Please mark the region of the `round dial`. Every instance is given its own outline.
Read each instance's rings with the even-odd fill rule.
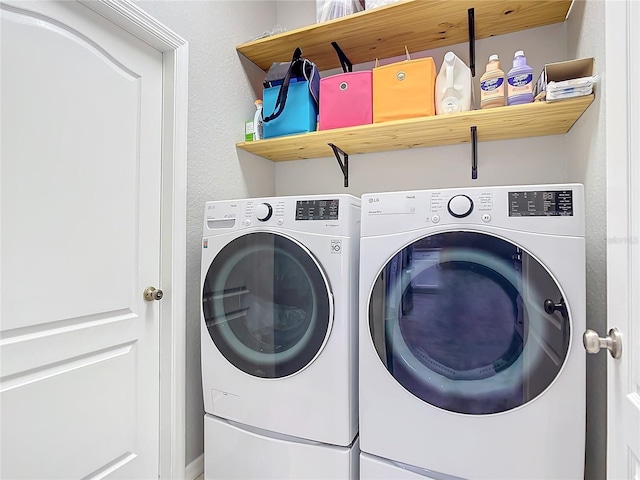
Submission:
[[[457,218],[462,218],[468,216],[472,212],[473,208],[473,201],[468,196],[464,195],[456,195],[450,199],[448,203],[448,210],[451,215]]]
[[[273,210],[271,205],[267,203],[262,203],[257,205],[255,209],[255,214],[256,218],[260,221],[266,221],[270,219],[272,215]]]

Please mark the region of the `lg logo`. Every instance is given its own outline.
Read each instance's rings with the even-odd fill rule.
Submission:
[[[373,203],[378,203],[380,199],[377,197],[375,198],[369,198],[369,202],[370,204]]]

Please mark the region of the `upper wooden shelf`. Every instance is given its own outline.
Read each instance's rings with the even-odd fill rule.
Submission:
[[[573,0],[406,0],[401,2],[301,28],[239,45],[236,49],[265,71],[275,62],[290,61],[294,48],[300,46],[304,56],[313,61],[321,71],[340,67],[339,61],[331,42],[336,40],[353,64],[403,55],[405,44],[411,53],[466,42],[468,38],[468,8],[474,8],[476,39],[505,34],[564,21]]]
[[[573,125],[594,99],[592,95],[551,103],[542,102],[472,111],[447,115],[425,117],[300,134],[237,144],[239,148],[274,161],[285,161],[334,156],[328,143],[332,143],[350,155],[411,148],[467,143],[471,141],[470,126],[477,126],[477,138],[479,142],[561,134],[568,132]]]

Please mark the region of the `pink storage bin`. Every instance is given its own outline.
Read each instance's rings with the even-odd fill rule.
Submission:
[[[320,80],[319,123],[319,130],[325,130],[367,124],[372,123],[372,71],[363,71],[338,74]]]
[[[344,73],[334,75],[320,79],[319,98],[319,130],[326,130],[367,124],[371,124],[373,119],[373,103],[372,70],[353,72],[351,63],[336,43],[331,42],[336,50],[340,59]]]

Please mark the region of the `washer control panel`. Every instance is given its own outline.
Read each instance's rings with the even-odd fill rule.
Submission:
[[[242,226],[252,226],[277,223],[278,219],[283,220],[287,210],[286,206],[286,202],[275,199],[273,200],[247,200],[244,204],[244,215],[245,219]]]
[[[339,216],[339,199],[323,199],[315,200],[298,200],[296,203],[296,212],[295,221],[315,221],[338,220]]]
[[[292,202],[278,201],[254,201],[250,200],[246,202],[244,210],[245,219],[243,225],[247,226],[255,224],[257,219],[258,224],[263,223],[282,225],[285,223],[285,216],[290,222],[293,215],[293,221],[338,221],[339,217],[340,199],[317,199],[299,200],[295,201],[295,206]]]
[[[334,195],[322,195],[271,197],[254,198],[237,200],[207,202],[205,206],[205,222],[203,231],[205,235],[215,231],[241,230],[259,228],[270,228],[275,227],[290,230],[311,233],[338,235],[346,234],[351,235],[354,226],[359,226],[360,220],[360,199],[348,194],[336,194]]]

